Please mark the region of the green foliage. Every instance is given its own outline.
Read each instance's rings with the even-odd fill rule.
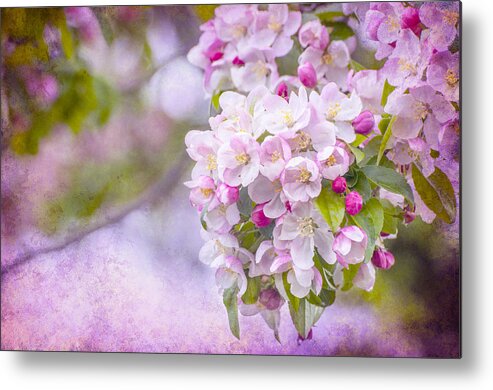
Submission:
[[[453,187],[448,178],[437,166],[434,172],[426,178],[414,163],[412,166],[412,176],[416,190],[427,207],[435,213],[440,218],[445,222],[450,224],[454,222],[456,215],[456,200]]]
[[[359,165],[364,158],[365,158],[365,154],[362,150],[357,147],[353,146],[350,144],[348,144],[348,146],[354,156],[355,156],[356,162]]]
[[[238,339],[240,339],[240,329],[239,325],[238,312],[237,297],[239,290],[235,283],[235,286],[224,290],[223,297],[223,302],[225,307],[226,307],[230,329],[233,335]]]
[[[326,26],[329,31],[331,40],[345,40],[349,38],[354,35],[354,31],[345,22],[333,21],[322,21],[322,24]]]
[[[259,296],[260,290],[260,277],[256,277],[252,278],[247,278],[247,288],[245,292],[242,296],[241,298],[244,304],[255,304],[257,301]]]
[[[344,282],[342,287],[341,288],[342,291],[346,291],[350,290],[353,286],[353,280],[359,270],[360,264],[349,264],[348,267],[343,269],[343,276]]]
[[[385,199],[380,199],[380,202],[383,208],[384,212],[384,218],[383,222],[382,231],[389,234],[395,234],[397,231],[398,224],[402,221],[403,217],[400,209],[392,204],[389,200]]]
[[[310,330],[315,323],[319,320],[324,310],[324,308],[309,303],[306,299],[302,299],[299,304],[298,308],[295,308],[290,301],[289,308],[290,314],[294,325],[298,332],[302,337],[306,339]]]
[[[386,79],[385,81],[382,94],[381,103],[382,107],[386,107],[385,106],[387,103],[388,97],[396,88],[397,87],[390,85]]]
[[[336,232],[343,220],[345,212],[345,203],[343,197],[329,189],[323,189],[321,193],[315,200],[315,205],[318,209],[330,227],[331,231]]]
[[[59,97],[48,110],[36,112],[33,117],[31,126],[27,131],[15,134],[11,140],[12,149],[19,154],[37,154],[41,139],[49,135],[53,128],[59,124],[66,124],[76,135],[91,119],[94,126],[103,126],[109,119],[116,98],[114,93],[107,83],[102,80],[94,78],[85,70],[81,69],[73,74],[67,75],[61,80],[62,90]]]
[[[383,126],[385,126],[385,131],[381,130],[383,135],[379,149],[377,158],[376,165],[379,165],[386,149],[387,149],[387,144],[389,139],[392,134],[392,129],[393,125],[397,118],[397,116],[392,116],[394,117],[382,119],[381,123],[384,122]],[[380,128],[380,123],[379,125]]]
[[[214,17],[215,9],[219,5],[207,5],[203,4],[205,5],[194,5],[193,8],[195,12],[198,17],[202,22],[206,22]]]
[[[327,11],[325,12],[321,12],[316,14],[316,15],[320,21],[324,24],[326,23],[331,22],[336,18],[344,17],[345,15],[343,12],[339,11]]]
[[[367,165],[369,161],[372,157],[377,156],[382,141],[382,137],[381,135],[377,135],[371,139],[365,147],[364,150],[365,155],[364,159],[360,162],[360,166],[362,166]]]
[[[287,280],[287,277],[288,271],[282,274],[283,285],[287,296],[289,301],[290,306],[292,305],[295,311],[298,311],[300,303],[300,299],[292,294],[291,292],[290,285]]]
[[[357,171],[357,180],[355,184],[351,187],[351,190],[357,191],[362,197],[364,202],[368,201],[372,195],[372,191],[370,183],[366,177],[363,173],[364,172],[359,171],[358,173]]]
[[[383,227],[384,219],[384,211],[378,199],[372,198],[365,204],[359,213],[351,217],[356,224],[367,233],[368,241],[365,253],[365,262],[369,262],[372,256],[377,238],[378,238]]]
[[[369,165],[361,168],[361,170],[370,181],[376,185],[381,187],[389,191],[404,196],[412,205],[414,202],[413,194],[411,188],[403,176],[398,173],[393,169],[381,166]]]

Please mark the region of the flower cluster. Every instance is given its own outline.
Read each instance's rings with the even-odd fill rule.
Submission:
[[[459,66],[458,39],[459,3],[345,3],[340,11],[321,12],[317,6],[304,15],[305,24],[301,25],[301,11],[282,5],[233,5],[216,7],[214,18],[203,25],[199,44],[189,52],[189,61],[205,69],[205,90],[217,96],[216,115],[209,119],[210,130],[191,130],[185,138],[188,154],[196,162],[187,185],[190,189],[190,201],[200,215],[205,243],[199,255],[201,261],[216,269],[216,280],[224,299],[233,333],[239,338],[238,309],[244,316],[260,313],[277,337],[281,306],[287,301],[292,319],[302,339],[307,338],[323,310],[334,302],[336,292],[353,285],[367,291],[373,290],[377,269],[386,270],[395,265],[394,255],[386,248],[385,240],[395,238],[400,225],[411,223],[417,215],[430,224],[437,216],[449,224],[455,221],[458,174]],[[378,69],[369,69],[351,59],[358,35],[384,64]],[[298,54],[294,72],[279,75],[275,58],[292,56],[297,49]]]

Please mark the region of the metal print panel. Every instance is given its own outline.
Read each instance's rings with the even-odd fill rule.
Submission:
[[[12,350],[119,352],[459,358],[460,354],[460,2],[444,2],[392,2],[37,8],[2,8],[1,13],[1,107],[2,123],[1,192],[1,349]]]

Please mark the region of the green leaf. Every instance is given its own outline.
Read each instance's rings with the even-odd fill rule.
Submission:
[[[215,8],[219,5],[194,5],[193,8],[195,12],[199,19],[203,22],[205,22],[213,18],[215,13]]]
[[[364,159],[365,155],[365,154],[362,150],[357,147],[351,146],[353,145],[348,144],[348,146],[355,157],[357,164],[358,164]]]
[[[220,107],[219,102],[220,97],[222,93],[222,91],[215,91],[211,99],[211,103],[215,110],[215,111],[219,112]]]
[[[391,85],[386,79],[385,81],[382,94],[381,102],[381,106],[384,107],[387,103],[388,97],[396,88],[396,87]]]
[[[226,308],[229,322],[230,329],[233,335],[238,339],[240,339],[240,332],[238,316],[237,295],[239,290],[236,284],[235,286],[224,290],[223,297],[223,302]]]
[[[343,285],[341,288],[342,291],[347,291],[351,289],[353,285],[353,280],[359,270],[360,264],[350,264],[349,263],[348,268],[343,268],[343,278],[344,280]]]
[[[241,298],[244,304],[255,304],[257,301],[259,296],[260,290],[260,277],[256,277],[252,278],[247,278],[247,288],[245,292],[242,296]]]
[[[389,234],[395,234],[397,231],[398,222],[402,221],[402,212],[387,199],[380,199],[380,202],[384,210],[384,220],[382,228],[382,231]]]
[[[361,166],[366,165],[367,165],[370,159],[378,154],[378,149],[379,151],[381,140],[382,142],[382,136],[380,135],[376,135],[378,136],[373,137],[364,148],[365,157],[364,158],[359,165]]]
[[[455,221],[456,213],[456,201],[453,187],[448,178],[439,168],[435,167],[435,171],[427,178],[420,171],[414,163],[412,169],[412,176],[416,190],[427,207],[435,213],[440,218],[447,223],[451,224]]]
[[[365,141],[367,140],[367,137],[361,134],[356,134],[355,142],[354,140],[351,144],[351,145],[355,147],[359,146],[360,145]]]
[[[247,187],[242,187],[239,194],[238,208],[241,214],[245,215],[250,216],[253,209],[253,205],[252,201],[249,197]]]
[[[374,227],[376,235],[375,239],[380,233],[383,227],[384,215],[384,210],[381,204],[377,198],[372,198],[365,204],[364,208],[364,212],[368,212],[369,215],[373,222]]]
[[[309,302],[314,305],[325,308],[333,304],[335,300],[336,296],[336,294],[335,290],[331,289],[332,290],[326,289],[322,289],[319,294],[320,295],[316,295],[313,291],[310,291],[310,293],[307,298],[308,302]]]
[[[390,119],[384,119],[380,122],[385,121],[389,120],[388,121],[388,123],[383,134],[382,140],[379,149],[378,154],[377,161],[376,165],[379,165],[382,158],[386,149],[387,144],[389,139],[392,134],[392,127],[398,116],[394,116]]]
[[[331,231],[336,232],[341,224],[344,217],[345,211],[345,203],[343,198],[338,194],[329,189],[324,189],[321,193],[315,200],[315,204],[318,209],[330,227]]]
[[[356,72],[364,70],[368,69],[362,65],[354,60],[350,60],[350,67]]]
[[[326,22],[330,22],[333,21],[334,18],[340,17],[344,17],[346,15],[342,12],[338,11],[329,11],[325,12],[317,13],[316,15],[322,23]]]
[[[413,194],[411,188],[403,176],[398,173],[394,170],[390,168],[379,166],[369,165],[361,168],[361,170],[370,181],[379,186],[391,192],[402,195],[412,204],[414,204]]]
[[[292,294],[291,292],[290,285],[287,280],[287,276],[288,272],[284,272],[282,276],[283,281],[283,285],[291,307],[291,304],[296,311],[299,309],[300,302],[300,299]]]
[[[373,198],[367,202],[359,213],[351,217],[356,224],[367,233],[368,242],[367,243],[367,247],[365,251],[365,262],[369,262],[373,254],[376,241],[379,236],[383,226],[384,218],[384,212],[383,208],[378,200]]]
[[[298,309],[295,309],[291,303],[289,303],[289,309],[292,320],[294,325],[298,332],[302,337],[306,339],[310,330],[320,318],[324,310],[324,308],[314,305],[310,303],[307,300],[303,299],[300,302]]]
[[[354,31],[344,22],[326,21],[322,21],[322,24],[329,27],[330,39],[333,40],[344,40],[354,35]]]
[[[365,175],[361,172],[359,172],[358,175],[358,179],[356,183],[351,189],[357,191],[362,197],[364,201],[365,202],[366,202],[370,199],[372,190],[369,182]]]

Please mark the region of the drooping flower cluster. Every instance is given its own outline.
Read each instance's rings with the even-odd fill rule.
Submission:
[[[305,15],[306,23],[301,26],[301,12],[286,5],[237,5],[216,7],[215,18],[203,25],[199,44],[190,51],[189,60],[205,70],[205,90],[217,97],[216,114],[209,119],[210,130],[190,130],[185,140],[189,155],[196,162],[187,185],[191,190],[190,201],[200,215],[205,243],[200,253],[200,260],[216,269],[216,280],[224,299],[233,333],[239,338],[237,306],[243,315],[261,314],[277,336],[281,306],[287,301],[292,319],[302,339],[306,338],[323,310],[334,302],[336,290],[353,285],[370,292],[373,288],[377,269],[386,270],[395,264],[394,256],[385,247],[385,240],[396,237],[400,223],[411,223],[417,215],[430,224],[436,216],[448,223],[455,221],[458,178],[459,64],[458,41],[459,3],[406,3],[344,3],[341,11],[320,12],[319,6]],[[368,69],[350,58],[356,46],[356,36],[360,37],[384,64],[378,69]],[[279,74],[275,58],[284,57],[301,47],[293,73]]]

